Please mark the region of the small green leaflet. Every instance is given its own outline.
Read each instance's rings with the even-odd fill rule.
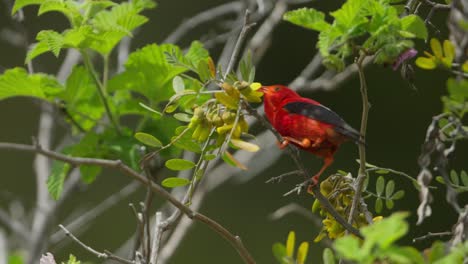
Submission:
[[[54,161],[52,164],[51,174],[48,178],[47,183],[48,190],[53,199],[58,200],[63,190],[63,186],[65,179],[68,174],[69,170],[71,169],[71,165],[70,164],[59,161]]]
[[[171,177],[163,180],[161,184],[165,187],[171,188],[185,186],[189,184],[190,182],[188,179],[175,177]]]
[[[172,85],[173,83],[173,88],[175,92],[176,93],[177,93],[181,92],[185,90],[185,86],[184,81],[180,76],[176,76],[173,78]]]
[[[318,31],[322,31],[327,29],[331,26],[325,20],[325,15],[324,13],[311,8],[303,8],[291,11],[284,14],[283,19],[297,25],[310,29]]]
[[[143,108],[157,115],[155,116],[159,118],[163,115],[161,113],[148,106],[141,102],[138,104]]]
[[[157,148],[162,146],[162,143],[155,137],[149,134],[142,132],[136,132],[134,136],[137,140],[146,145],[149,146]]]
[[[195,163],[191,161],[182,159],[173,159],[166,161],[165,166],[170,169],[173,170],[177,171],[186,170],[193,168],[195,165]]]

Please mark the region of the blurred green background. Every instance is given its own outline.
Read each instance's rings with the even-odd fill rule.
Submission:
[[[429,72],[416,69],[415,80],[416,89],[412,89],[391,67],[373,67],[366,69],[371,107],[369,119],[367,156],[370,163],[406,172],[415,178],[418,172],[417,159],[431,117],[441,112],[441,95],[445,94],[445,81],[448,75],[440,72]],[[288,156],[282,156],[279,162],[262,174],[242,183],[232,180],[207,195],[200,211],[218,221],[234,233],[238,234],[259,263],[275,263],[270,249],[273,243],[285,241],[289,230],[296,230],[297,241],[313,241],[319,230],[308,220],[296,214],[291,214],[273,222],[267,217],[278,208],[293,202],[310,209],[314,197],[305,194],[282,197],[302,179],[291,177],[278,184],[264,184],[269,178],[294,169]],[[263,84],[288,83],[292,81],[315,54],[316,33],[282,22],[275,30],[270,48],[257,69],[257,80]],[[151,19],[135,36],[132,43],[132,50],[154,42],[159,43],[184,20],[208,8],[224,3],[220,0],[205,0],[193,1],[173,0],[159,2],[157,8],[145,14]],[[28,211],[34,206],[35,186],[31,154],[2,151],[0,155],[0,206],[5,209],[12,200],[20,201]],[[142,189],[97,218],[89,230],[80,235],[80,239],[97,249],[116,249],[135,230],[135,220],[127,203],[137,203],[143,199],[145,193]],[[242,263],[236,251],[225,241],[205,226],[195,223],[169,263]],[[27,98],[16,98],[0,102],[1,141],[29,143],[37,131],[39,104]],[[409,221],[414,228],[403,243],[411,243],[411,238],[432,232],[447,231],[456,220],[456,216],[452,209],[444,206],[445,192],[441,187],[435,193],[433,216],[420,226],[414,227],[418,202],[418,194],[408,181],[395,176],[398,188],[406,190],[405,198],[396,202],[396,209],[412,212]],[[361,105],[358,80],[357,75],[332,92],[301,92],[305,96],[310,97],[326,105],[338,113],[353,126],[359,128]],[[130,179],[112,171],[105,171],[94,184],[80,190],[79,194],[68,200],[64,210],[60,212],[60,220],[69,219],[73,211],[91,207],[128,184]],[[29,43],[33,41],[36,33],[42,29],[65,29],[66,20],[53,12],[36,18],[36,8],[27,7],[25,11],[25,20],[23,24],[27,31]],[[328,173],[341,169],[355,174],[358,170],[356,145],[350,143],[344,145],[336,155],[335,162]],[[13,46],[0,39],[0,70],[24,65],[25,47]],[[54,245],[49,249],[61,261],[71,252],[83,261],[101,262],[75,244],[69,242],[66,247],[57,249]],[[58,68],[58,60],[48,53],[34,61],[35,70],[54,74]],[[467,142],[460,144],[449,166],[458,171],[466,168]],[[188,34],[181,43],[183,47],[210,31],[214,25],[209,23]],[[0,31],[12,25],[6,5],[4,1],[0,5]],[[321,244],[312,243],[309,252],[308,263],[321,263]],[[334,10],[342,1],[316,1],[308,5],[323,10]],[[321,160],[303,152],[304,162],[311,171],[318,170]],[[445,14],[437,13],[434,22],[442,31],[440,36],[431,31],[432,36],[445,38]],[[219,56],[220,48],[215,48],[212,54],[215,59]],[[426,44],[421,42],[417,48],[421,53]],[[427,247],[429,242],[416,244],[421,248]],[[242,178],[244,173],[240,171],[234,178]],[[390,211],[384,210],[383,215],[388,215]]]

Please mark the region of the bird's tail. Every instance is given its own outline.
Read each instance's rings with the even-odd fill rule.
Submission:
[[[347,137],[357,144],[360,144],[367,147],[367,145],[364,138],[362,137],[360,133],[349,125],[347,124],[343,125],[345,126],[335,128],[339,133]]]

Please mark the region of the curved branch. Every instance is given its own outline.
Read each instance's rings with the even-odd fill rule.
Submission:
[[[253,264],[255,261],[243,244],[239,237],[233,234],[216,221],[200,213],[193,211],[178,200],[160,186],[151,181],[146,177],[126,165],[120,160],[113,160],[93,158],[73,157],[69,156],[50,150],[44,149],[39,145],[34,146],[22,144],[0,142],[0,149],[16,150],[41,154],[50,158],[68,163],[75,166],[92,165],[119,170],[124,174],[148,186],[154,193],[172,204],[191,219],[204,223],[226,240],[234,247],[244,261],[246,263]]]

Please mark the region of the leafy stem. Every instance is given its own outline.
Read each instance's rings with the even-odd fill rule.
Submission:
[[[358,69],[360,84],[360,89],[362,100],[362,111],[361,126],[360,130],[361,140],[365,142],[369,110],[370,104],[368,100],[366,79],[364,73],[363,62],[367,55],[363,50],[360,55],[356,62]],[[366,152],[365,145],[359,144],[359,148],[360,166],[359,170],[358,175],[355,182],[355,193],[348,218],[348,223],[352,224],[359,204],[361,199],[364,183],[367,177],[366,166]]]
[[[94,79],[97,85],[97,90],[101,100],[103,104],[108,117],[110,121],[115,128],[118,134],[120,135],[121,131],[119,126],[110,109],[106,96],[106,88],[108,76],[108,56],[104,56],[104,64],[103,81],[101,82],[98,77],[98,75],[92,63],[88,54],[85,50],[81,50],[82,57],[86,67],[90,72]]]

